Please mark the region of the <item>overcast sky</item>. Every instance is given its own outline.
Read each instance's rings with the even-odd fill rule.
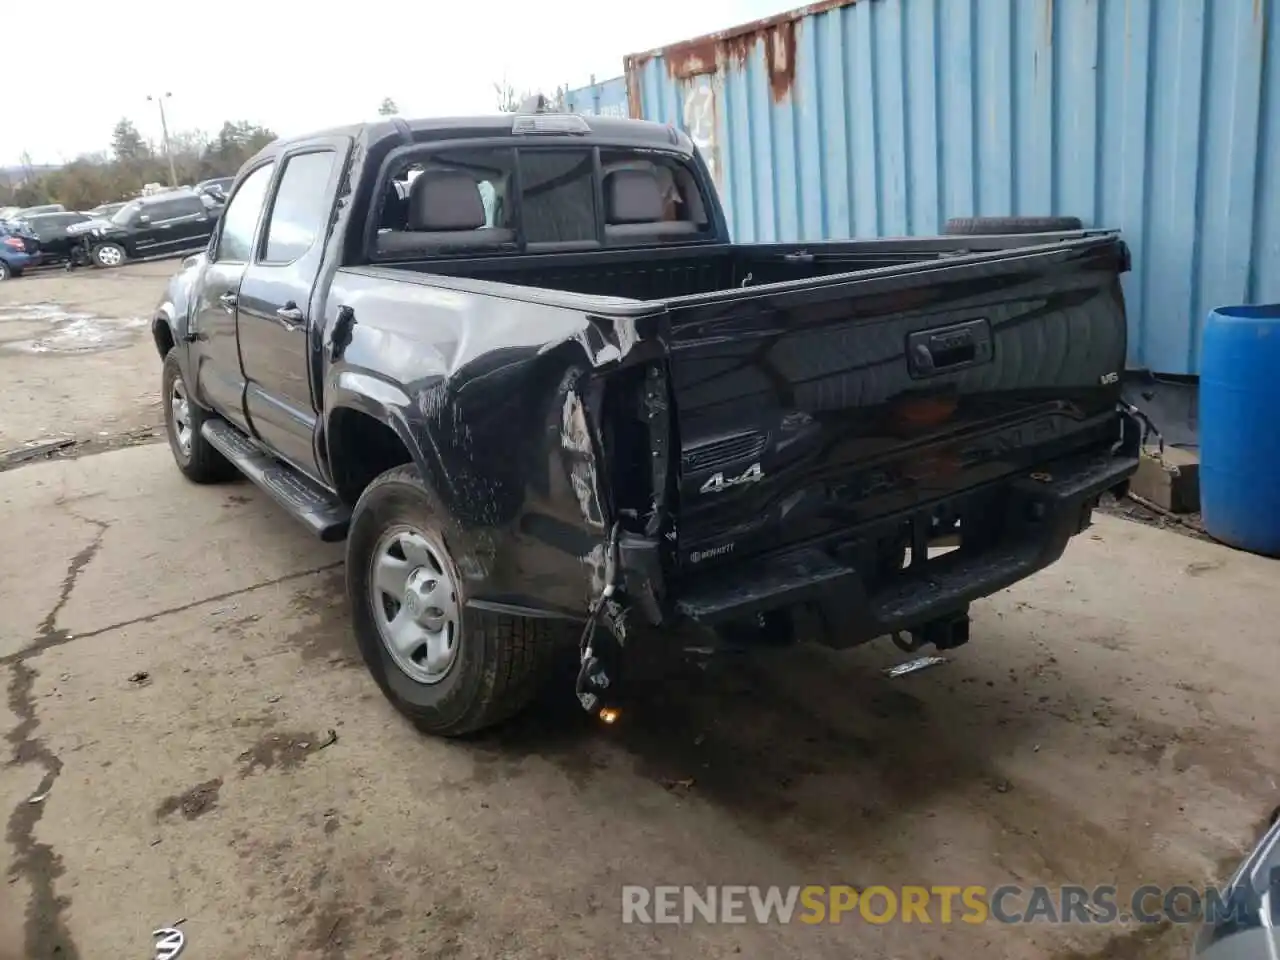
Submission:
[[[505,2],[300,2],[296,0],[220,0],[211,4],[135,0],[122,4],[45,2],[6,4],[2,25],[9,67],[33,82],[10,89],[0,113],[0,165],[16,164],[25,150],[35,163],[55,163],[107,147],[114,123],[126,115],[146,137],[160,141],[159,115],[146,94],[171,91],[166,107],[171,130],[198,128],[214,133],[224,119],[250,120],[286,135],[372,117],[383,97],[392,96],[405,116],[464,114],[495,110],[494,82],[506,76],[517,89],[585,85],[594,72],[599,81],[622,73],[622,57],[791,9],[799,0],[509,0]]]

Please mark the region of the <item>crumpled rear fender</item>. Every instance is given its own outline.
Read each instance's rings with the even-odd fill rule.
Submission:
[[[444,535],[465,582],[469,605],[527,615],[581,618],[604,586],[606,542],[611,521],[597,432],[589,407],[601,384],[575,348],[552,352],[496,351],[454,376],[428,378],[413,385],[413,392],[370,372],[352,368],[332,370],[325,391],[327,412],[343,407],[359,411],[390,427],[402,441],[435,498]]]

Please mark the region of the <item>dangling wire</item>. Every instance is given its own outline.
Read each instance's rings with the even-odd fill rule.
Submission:
[[[593,643],[595,632],[608,602],[615,594],[618,569],[618,539],[621,525],[616,522],[611,530],[606,546],[604,585],[600,594],[589,609],[588,616],[581,635],[579,645],[580,667],[575,686],[575,692],[586,708],[590,709],[596,699],[586,689],[588,679],[595,661]]]

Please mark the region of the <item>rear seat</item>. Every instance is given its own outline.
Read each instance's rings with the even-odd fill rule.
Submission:
[[[429,254],[445,247],[498,247],[515,241],[514,230],[487,226],[484,205],[476,180],[464,171],[427,169],[415,178],[409,191],[407,230],[383,233],[377,238],[378,253],[396,255]]]
[[[683,237],[699,232],[697,225],[687,220],[665,220],[663,189],[658,179],[652,172],[636,169],[620,169],[607,175],[605,185],[606,220],[605,231],[606,239],[631,239]]]

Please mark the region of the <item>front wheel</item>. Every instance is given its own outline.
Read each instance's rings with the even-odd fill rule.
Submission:
[[[162,395],[166,433],[174,458],[181,472],[191,481],[203,484],[220,482],[234,477],[237,471],[233,465],[205,439],[200,429],[209,415],[191,399],[183,377],[176,350],[172,349],[165,357],[162,374]]]
[[[558,645],[558,625],[551,620],[520,618],[467,608],[464,584],[448,546],[442,519],[416,468],[407,465],[384,472],[367,487],[356,505],[347,541],[346,576],[354,630],[364,661],[388,701],[426,733],[455,737],[491,726],[523,709],[533,696]]]
[[[127,254],[124,248],[116,243],[103,243],[94,247],[92,254],[93,261],[97,266],[107,268],[117,267],[123,265],[127,259]]]

